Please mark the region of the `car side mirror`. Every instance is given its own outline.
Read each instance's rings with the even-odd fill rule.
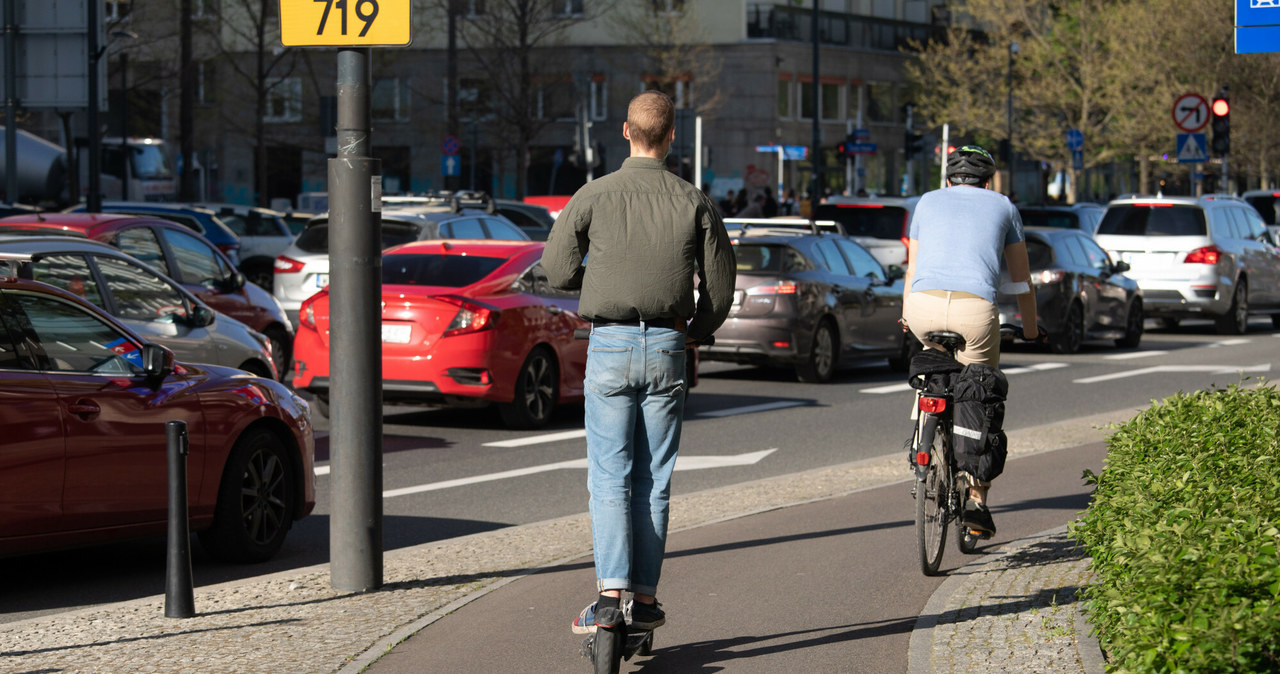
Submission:
[[[240,271],[236,271],[224,280],[223,287],[223,292],[235,292],[241,290],[247,282],[246,278]]]
[[[1123,273],[1128,271],[1132,268],[1130,264],[1124,261],[1113,262],[1112,267],[1113,273]]]
[[[187,323],[192,327],[205,327],[213,323],[215,319],[214,311],[200,304],[193,304],[191,310],[187,317]]]
[[[890,283],[905,278],[906,270],[898,265],[890,265],[887,270],[887,277]]]
[[[142,357],[144,373],[149,379],[158,380],[163,379],[173,372],[175,361],[174,353],[167,348],[156,344],[147,343],[143,346]]]

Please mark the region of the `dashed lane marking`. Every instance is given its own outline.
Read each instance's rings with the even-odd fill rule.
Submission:
[[[1041,363],[1024,367],[1015,367],[1006,369],[1002,369],[1006,376],[1031,372],[1044,371],[1067,367],[1068,363]],[[913,390],[910,385],[905,383],[860,389],[862,393],[883,394],[907,391]]]
[[[1224,374],[1250,372],[1269,372],[1271,368],[1271,363],[1249,366],[1219,365],[1169,365],[1157,366],[1101,375],[1074,380],[1074,383],[1085,384],[1118,379],[1135,377],[1158,373],[1169,372],[1179,373],[1188,372],[1204,372],[1214,374]]]

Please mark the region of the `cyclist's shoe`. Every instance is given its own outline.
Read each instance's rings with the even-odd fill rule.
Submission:
[[[637,601],[628,603],[629,625],[638,630],[652,630],[665,624],[665,613],[660,609],[661,604],[656,601],[652,604],[647,604]]]
[[[962,524],[967,528],[980,531],[987,535],[993,535],[997,532],[989,510],[986,506],[971,501],[966,501],[962,516]]]
[[[594,634],[597,630],[597,626],[602,626],[606,628],[613,628],[624,621],[623,609],[607,607],[601,608],[597,613],[597,604],[593,602],[582,610],[579,616],[572,621],[571,629],[574,634]]]

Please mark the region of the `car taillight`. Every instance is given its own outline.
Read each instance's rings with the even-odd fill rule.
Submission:
[[[1032,275],[1032,280],[1038,284],[1051,284],[1060,282],[1064,280],[1066,276],[1066,272],[1062,270],[1044,270]]]
[[[297,273],[302,271],[305,266],[304,263],[282,255],[276,258],[273,264],[274,273],[280,274],[285,273]]]
[[[458,306],[459,310],[443,334],[444,337],[477,332],[492,328],[496,323],[500,313],[497,309],[457,296],[446,295],[435,297],[434,299]]]
[[[797,290],[797,284],[793,281],[779,281],[773,284],[763,285],[750,288],[745,291],[745,295],[783,295],[796,294]]]
[[[316,329],[315,320],[314,304],[321,294],[317,294],[303,301],[299,310],[299,323],[304,326],[314,329]]]
[[[921,396],[918,401],[918,406],[921,411],[936,414],[945,411],[946,407],[946,398],[941,397]]]
[[[1188,253],[1183,263],[1194,264],[1217,264],[1220,258],[1221,250],[1215,246],[1209,246],[1196,249]]]

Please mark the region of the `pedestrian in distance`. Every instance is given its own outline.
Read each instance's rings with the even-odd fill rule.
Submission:
[[[780,214],[788,216],[798,214],[798,204],[795,188],[790,188],[787,192],[785,199],[780,205]]]
[[[752,199],[751,203],[738,213],[736,217],[743,218],[762,218],[766,217],[764,209],[765,198],[763,194],[758,194]]]
[[[731,217],[736,213],[735,204],[735,192],[733,189],[729,189],[726,194],[726,197],[719,202],[720,210],[723,217]]]
[[[944,330],[956,332],[965,338],[965,346],[954,354],[961,364],[982,363],[998,368],[1000,353],[1000,322],[995,300],[1000,288],[1000,262],[1003,257],[1012,282],[1006,292],[1016,293],[1024,337],[1032,342],[1039,339],[1036,298],[1031,286],[1029,262],[1019,211],[1007,197],[987,188],[996,166],[990,154],[977,145],[966,145],[947,156],[946,188],[925,193],[917,203],[908,228],[908,267],[905,275],[902,326],[912,332],[926,348],[942,348],[925,338],[929,332]],[[962,517],[963,525],[992,535],[996,529],[985,501],[990,482],[965,473],[970,486]]]
[[[779,203],[775,197],[772,190],[765,190],[764,192],[763,213],[765,218],[771,218],[776,217],[779,213]]]
[[[594,633],[597,626],[615,630],[624,619],[633,629],[650,630],[666,622],[656,596],[666,545],[671,476],[679,446],[686,389],[686,352],[712,335],[729,314],[735,292],[736,258],[717,206],[701,191],[667,170],[664,161],[674,139],[674,105],[667,95],[651,89],[631,99],[621,133],[630,143],[630,154],[619,170],[584,185],[569,201],[551,230],[542,261],[552,286],[581,290],[579,314],[592,323],[584,385],[591,523],[598,597],[571,622],[574,633]],[[623,603],[623,592],[632,593],[630,608]],[[694,278],[698,278],[698,296],[694,297]]]

